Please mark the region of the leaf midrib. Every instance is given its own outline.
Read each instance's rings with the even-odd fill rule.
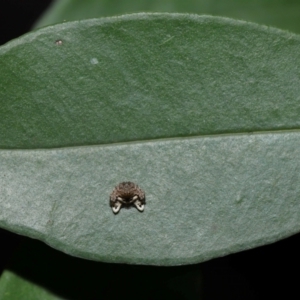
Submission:
[[[139,144],[155,143],[156,142],[160,143],[162,142],[177,141],[194,140],[204,138],[202,139],[213,138],[221,138],[241,136],[254,136],[275,134],[278,135],[300,132],[300,129],[280,129],[276,130],[256,131],[243,132],[223,133],[209,134],[189,136],[184,136],[180,137],[180,136],[164,138],[146,139],[132,140],[128,141],[96,144],[76,145],[72,146],[50,147],[24,148],[0,148],[0,151],[20,151],[49,150],[49,151],[57,149],[73,149],[91,147],[106,147]]]

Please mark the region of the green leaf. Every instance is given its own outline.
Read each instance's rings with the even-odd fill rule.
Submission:
[[[56,300],[63,299],[57,297],[53,295],[49,292],[41,287],[27,280],[8,270],[5,270],[1,276],[0,285],[0,296],[2,300],[13,300],[26,299],[37,300],[41,299],[46,300]]]
[[[57,300],[64,299],[58,297],[54,295],[50,292],[34,283],[30,282],[29,280],[25,279],[9,270],[5,270],[1,275],[0,284],[0,296],[1,300],[17,300],[21,299],[40,300],[40,299],[47,300]]]
[[[289,30],[300,33],[300,20],[299,15],[300,3],[296,0],[291,1],[281,0],[272,1],[268,0],[224,0],[220,1],[202,0],[124,0],[120,1],[106,0],[57,0],[39,21],[35,27],[40,27],[65,21],[81,20],[83,19],[104,17],[128,13],[147,12],[194,13],[228,17],[250,21]]]
[[[113,18],[67,23],[38,30],[8,44],[0,49],[1,72],[0,77],[0,138],[2,149],[0,153],[0,224],[3,228],[39,239],[56,248],[73,255],[98,261],[164,265],[188,264],[273,242],[300,231],[299,174],[300,149],[299,116],[300,41],[299,36],[257,25],[220,18],[170,14],[138,14]],[[146,193],[147,204],[143,214],[134,209],[122,209],[118,215],[113,214],[108,204],[108,199],[113,187],[121,181],[136,181]],[[54,43],[61,38],[62,43]]]

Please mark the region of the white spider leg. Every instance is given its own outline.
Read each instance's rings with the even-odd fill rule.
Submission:
[[[144,212],[144,204],[143,204],[138,200],[136,200],[133,204],[135,205],[138,210],[142,212],[143,210]]]
[[[119,212],[121,208],[122,204],[120,202],[116,202],[112,208],[112,209],[115,214]]]

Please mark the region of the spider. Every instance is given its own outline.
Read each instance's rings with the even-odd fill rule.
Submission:
[[[110,205],[112,209],[112,211],[116,214],[119,212],[122,207],[124,207],[128,208],[133,205],[141,212],[145,211],[144,210],[145,200],[145,195],[144,191],[140,189],[138,185],[132,182],[120,182],[114,189],[110,196]]]

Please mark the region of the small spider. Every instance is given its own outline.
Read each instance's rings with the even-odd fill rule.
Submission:
[[[138,185],[132,182],[122,182],[116,186],[110,196],[110,205],[112,208],[112,210],[115,214],[118,213],[122,206],[128,208],[133,205],[141,212],[144,211],[145,199],[145,195],[144,191],[139,188]]]

